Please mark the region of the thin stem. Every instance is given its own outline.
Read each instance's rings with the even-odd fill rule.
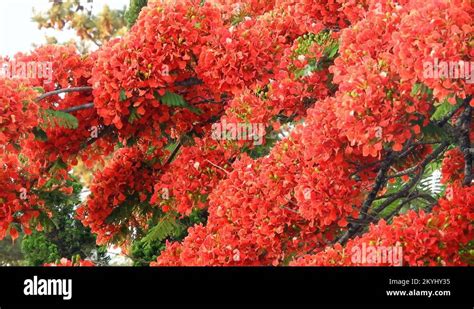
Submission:
[[[79,92],[83,92],[92,91],[92,87],[88,86],[83,86],[85,87],[75,87],[60,89],[45,93],[35,99],[36,102],[38,102],[48,97],[49,97],[63,93]]]
[[[82,110],[89,109],[93,108],[94,107],[94,103],[88,103],[81,105],[72,107],[67,109],[60,110],[61,112],[70,113]]]

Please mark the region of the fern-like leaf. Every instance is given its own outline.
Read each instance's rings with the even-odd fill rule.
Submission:
[[[65,112],[48,109],[41,111],[41,115],[43,120],[42,128],[50,128],[58,126],[61,127],[71,129],[78,129],[78,119],[70,114]]]
[[[182,228],[181,224],[177,221],[175,217],[170,215],[167,215],[162,218],[158,224],[152,227],[149,231],[147,235],[143,239],[143,243],[148,244],[157,241],[159,242],[170,236],[176,235],[180,232]]]

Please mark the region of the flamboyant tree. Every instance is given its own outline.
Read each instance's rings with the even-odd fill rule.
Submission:
[[[87,200],[77,209],[77,217],[96,234],[98,244],[117,244],[126,250],[146,247],[146,259],[158,257],[151,265],[358,265],[351,256],[352,248],[365,245],[403,248],[404,265],[472,265],[474,244],[473,133],[473,71],[474,9],[470,0],[405,0],[325,1],[259,0],[239,1],[217,0],[149,1],[132,27],[123,37],[112,39],[87,56],[81,56],[73,47],[48,45],[4,62],[53,62],[52,80],[42,77],[19,79],[0,78],[0,163],[0,237],[41,228],[52,213],[42,198],[46,194],[58,191],[71,194],[69,170],[79,163],[88,167],[105,166],[95,173]],[[240,123],[256,129],[243,136],[237,130]],[[230,131],[216,135],[216,128]],[[442,173],[438,184],[435,173]]]

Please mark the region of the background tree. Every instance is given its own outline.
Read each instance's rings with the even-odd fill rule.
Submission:
[[[66,29],[72,29],[76,31],[81,43],[86,42],[90,42],[99,47],[102,43],[107,41],[116,36],[123,35],[127,30],[125,18],[125,8],[118,10],[112,10],[106,4],[96,16],[92,12],[94,1],[74,0],[65,0],[63,1],[56,1],[52,2],[51,7],[47,12],[34,12],[33,20],[37,23],[39,28],[50,28],[59,30]],[[55,38],[49,38],[50,42],[54,42]]]
[[[21,234],[18,239],[14,243],[10,237],[8,237],[0,241],[0,266],[17,266],[21,265],[24,258],[21,250],[22,238]]]
[[[146,6],[148,2],[148,0],[130,0],[130,3],[127,11],[125,15],[125,17],[127,21],[128,26],[131,27],[135,22],[142,8]]]
[[[47,263],[51,263],[63,257],[85,259],[89,259],[100,265],[107,265],[109,258],[106,256],[107,248],[103,246],[97,246],[95,236],[91,233],[89,228],[84,227],[75,217],[75,210],[81,202],[80,195],[82,191],[82,186],[78,181],[74,181],[71,185],[73,189],[72,194],[68,195],[58,191],[54,191],[46,194],[42,193],[43,197],[46,202],[48,209],[52,211],[52,215],[51,219],[43,217],[43,231],[35,231],[30,235],[25,236],[21,242],[21,250],[25,259],[27,264],[33,266],[39,266]]]

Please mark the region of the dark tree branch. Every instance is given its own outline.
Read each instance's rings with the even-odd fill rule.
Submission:
[[[70,113],[82,110],[89,109],[93,108],[94,107],[94,103],[88,103],[81,105],[72,107],[67,109],[60,110],[61,112]]]
[[[178,142],[178,143],[171,154],[170,155],[166,161],[164,165],[165,166],[169,164],[174,160],[177,155],[179,151],[182,146],[182,143],[181,138]]]
[[[374,185],[372,189],[369,193],[361,208],[361,209],[357,222],[364,222],[367,216],[368,210],[372,204],[381,188],[385,186],[387,179],[386,175],[394,159],[394,155],[390,152],[387,156],[382,162],[376,177]],[[363,224],[357,223],[352,223],[347,232],[343,234],[337,242],[341,243],[345,243],[359,228]]]
[[[388,178],[396,178],[407,175],[411,174],[417,170],[418,169],[418,165],[416,165],[412,167],[402,171],[395,174],[389,175]]]
[[[113,127],[111,126],[106,126],[108,127],[104,127],[98,134],[97,137],[89,139],[84,145],[81,150],[91,145],[99,139],[113,132]]]
[[[361,208],[363,212],[368,212],[367,204],[370,207],[375,200],[384,198],[385,200],[373,213],[374,218],[378,215],[386,208],[398,199],[409,196],[411,189],[417,185],[423,174],[425,167],[449,147],[449,142],[444,142],[415,167],[418,171],[417,175],[406,184],[396,193],[384,196],[378,198],[373,195],[374,189],[378,189],[376,195],[382,186],[374,186],[368,197]],[[359,223],[353,223],[349,229],[336,241],[339,243],[344,244],[349,239],[363,231],[366,225],[372,222],[376,222],[380,219],[370,220],[366,220],[367,215],[361,214],[358,219]],[[376,185],[381,183],[384,186],[388,179],[386,173],[395,159],[403,158],[409,151],[415,149],[414,148],[410,141],[405,147],[406,149],[399,154],[394,156],[391,160],[385,160],[382,164],[375,181]]]
[[[434,160],[442,153],[443,153],[450,144],[447,142],[443,142],[440,146],[424,159],[418,166],[419,171],[415,177],[413,178],[406,184],[394,195],[385,200],[375,211],[375,214],[378,214],[395,201],[400,198],[408,195],[410,190],[415,186],[422,177],[425,167]]]
[[[174,86],[179,86],[188,87],[196,85],[200,85],[203,84],[203,81],[197,78],[193,78],[195,77],[181,81],[177,82],[174,83]]]
[[[402,201],[399,206],[386,217],[383,219],[386,221],[388,221],[400,212],[401,209],[407,204],[416,199],[421,198],[421,194],[416,194],[412,196],[409,196]]]
[[[35,99],[36,102],[38,102],[48,97],[56,95],[63,93],[79,92],[83,92],[92,91],[92,87],[88,86],[83,86],[85,87],[76,87],[60,89],[45,93]]]
[[[472,108],[469,104],[463,112],[460,117],[459,122],[460,135],[459,142],[461,151],[463,152],[465,164],[464,171],[464,175],[463,186],[470,186],[473,178],[472,176],[473,160],[473,156],[470,150],[471,148],[470,134],[470,130],[472,119]]]
[[[465,106],[466,106],[466,99],[464,102],[460,104],[454,109],[450,112],[443,118],[440,120],[435,122],[434,124],[440,127],[443,127],[459,110]]]
[[[48,97],[56,95],[63,93],[80,92],[84,92],[91,91],[94,89],[90,86],[82,86],[80,87],[75,87],[59,89],[45,93],[36,98],[35,101],[38,102]],[[202,80],[193,77],[182,81],[176,82],[175,81],[174,86],[179,86],[188,87],[196,85],[200,85],[203,84]]]

